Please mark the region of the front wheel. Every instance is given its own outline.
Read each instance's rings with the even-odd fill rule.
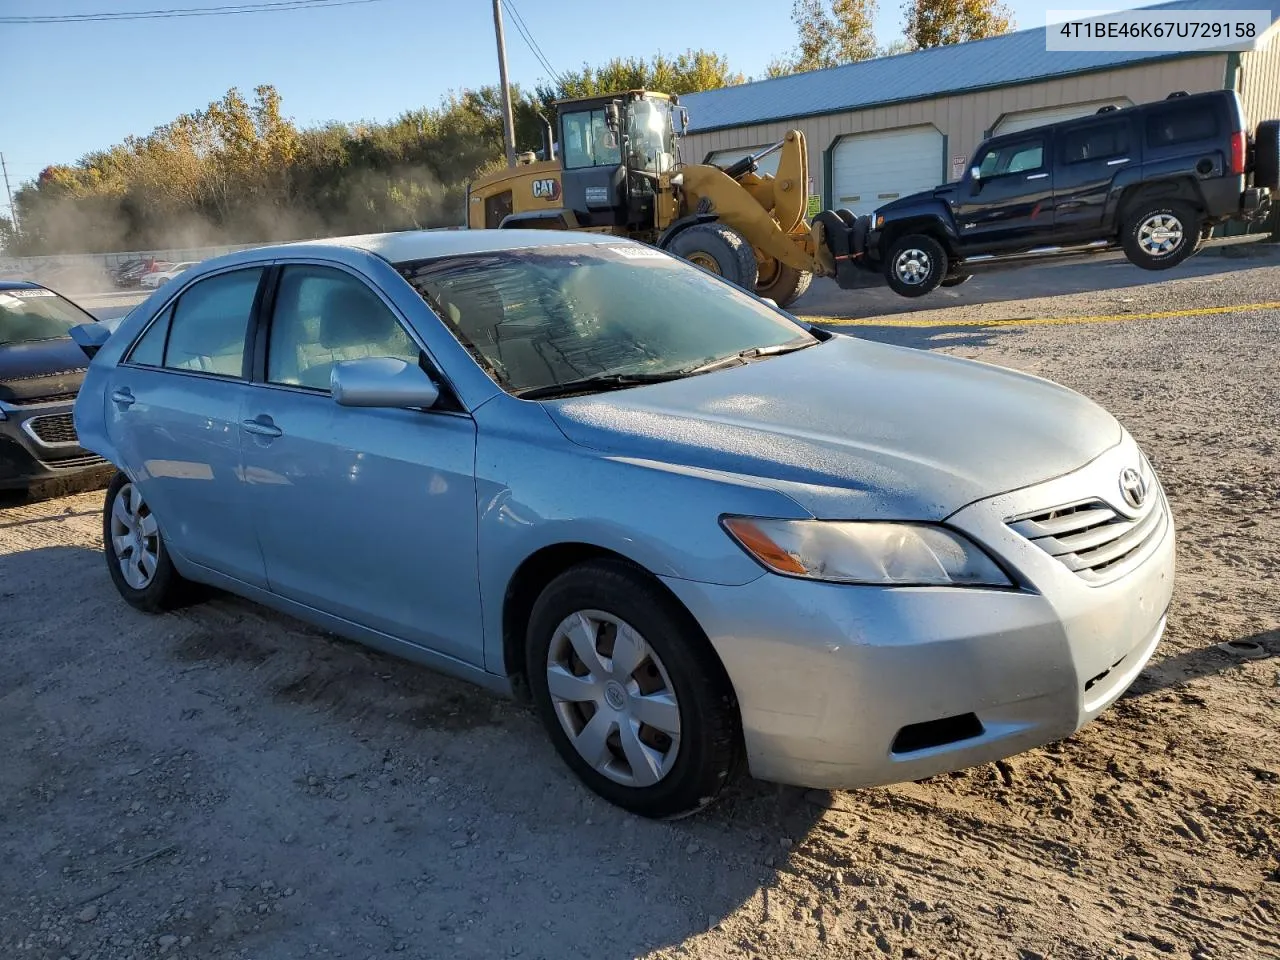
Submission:
[[[747,290],[754,290],[757,282],[758,264],[753,248],[739,232],[721,223],[710,222],[692,225],[677,233],[666,246],[670,252]]]
[[[808,290],[813,277],[812,273],[800,270],[766,255],[764,259],[759,259],[759,271],[755,291],[758,296],[772,300],[780,307],[784,309],[797,300]]]
[[[946,249],[935,239],[926,235],[908,235],[894,242],[889,249],[884,266],[887,283],[898,294],[907,297],[916,297],[924,295],[936,289],[947,276],[948,264]]]
[[[644,817],[666,819],[692,814],[715,799],[739,765],[741,734],[736,701],[718,658],[690,615],[645,574],[619,561],[600,561],[573,567],[552,581],[534,605],[527,634],[526,667],[534,703],[558,753],[590,789],[612,803]]]
[[[1153,271],[1168,269],[1180,264],[1197,250],[1200,244],[1201,220],[1193,208],[1181,202],[1155,201],[1138,206],[1126,218],[1122,234],[1123,249],[1129,261],[1140,268]]]

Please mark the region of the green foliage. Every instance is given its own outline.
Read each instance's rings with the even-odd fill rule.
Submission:
[[[880,55],[874,32],[874,20],[878,5],[876,0],[793,0],[792,18],[797,30],[797,46],[791,54],[770,63],[766,70],[768,76],[773,77],[825,68],[873,58]]]
[[[927,48],[982,39],[1007,33],[1012,27],[1011,11],[997,0],[908,0],[902,8],[906,19],[905,34],[909,43],[918,48]]]
[[[303,130],[283,115],[280,95],[271,85],[256,87],[251,101],[234,89],[202,110],[183,115],[145,136],[85,156],[73,166],[51,166],[15,192],[14,201],[22,232],[16,237],[8,221],[0,221],[0,240],[8,252],[26,254],[114,251],[292,239],[337,234],[458,225],[465,223],[465,182],[503,161],[502,111],[496,86],[447,94],[438,107],[409,110],[388,123],[332,123]],[[721,55],[692,49],[674,57],[618,59],[561,75],[564,83],[528,94],[514,86],[512,93],[517,150],[542,150],[544,140],[543,116],[554,122],[554,100],[643,88],[678,94],[743,82]]]

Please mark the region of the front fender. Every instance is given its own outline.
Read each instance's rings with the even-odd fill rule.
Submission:
[[[914,203],[909,206],[881,214],[884,219],[883,225],[873,225],[879,234],[878,255],[882,259],[890,244],[906,234],[922,233],[936,237],[947,247],[949,253],[957,253],[960,240],[950,206],[944,201],[932,198]]]

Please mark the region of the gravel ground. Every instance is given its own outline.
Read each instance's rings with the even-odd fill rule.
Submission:
[[[136,614],[114,595],[100,555],[100,489],[17,502],[0,509],[0,647],[0,957],[65,958],[497,958],[731,957],[1280,958],[1280,517],[1278,312],[1268,308],[1218,315],[1061,325],[974,325],[974,321],[1163,311],[1280,301],[1280,267],[1236,263],[1181,278],[1031,301],[1009,299],[993,277],[948,310],[917,312],[863,325],[848,332],[973,357],[1048,376],[1096,398],[1119,415],[1149,453],[1173,501],[1179,536],[1179,579],[1165,643],[1125,699],[1079,735],[1011,760],[917,783],[851,793],[804,792],[746,780],[702,816],[668,825],[638,820],[596,801],[570,777],[528,711],[422,669],[333,639],[243,601],[222,598],[163,618]],[[1010,273],[1011,285],[1054,286]]]

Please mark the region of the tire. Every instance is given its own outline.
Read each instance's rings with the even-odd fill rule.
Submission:
[[[802,271],[776,260],[767,261],[768,265],[760,268],[755,291],[758,296],[771,299],[784,309],[804,294],[812,283],[812,274],[807,271]]]
[[[972,279],[972,275],[964,274],[957,274],[945,278],[940,282],[939,286],[945,288],[960,286]]]
[[[1143,269],[1155,271],[1173,268],[1197,251],[1200,245],[1201,217],[1190,205],[1179,201],[1154,200],[1137,204],[1125,218],[1122,233],[1122,245],[1128,261]],[[1177,239],[1172,241],[1171,231],[1176,231]]]
[[[1259,124],[1255,134],[1253,180],[1253,186],[1275,190],[1280,190],[1280,120],[1270,120]]]
[[[697,223],[681,231],[669,241],[667,248],[670,252],[724,278],[728,281],[748,290],[755,289],[758,267],[753,248],[740,233],[720,223]]]
[[[846,208],[841,208],[836,211],[838,217],[848,226],[852,228],[855,224],[857,220],[856,214]]]
[[[742,761],[742,736],[736,699],[722,666],[693,618],[649,577],[625,562],[605,560],[583,564],[565,571],[547,586],[532,609],[526,640],[526,668],[535,707],[559,755],[591,790],[619,807],[646,818],[673,819],[693,813],[708,805],[734,776]],[[620,685],[612,672],[619,637],[641,637],[641,644],[629,646],[637,663]],[[591,676],[577,650],[598,656],[593,673],[605,682],[574,687],[576,678]],[[631,718],[645,696],[646,714],[669,731]],[[574,743],[585,736],[597,758],[589,760]],[[578,622],[577,642],[570,641],[566,625]],[[623,741],[626,729],[632,730],[627,754]],[[627,756],[643,757],[643,763],[633,764]],[[662,713],[648,710],[663,705]]]
[[[149,613],[160,613],[186,605],[198,598],[195,585],[181,577],[174,568],[153,515],[128,477],[118,472],[112,479],[106,491],[103,513],[103,531],[104,553],[111,578],[122,598],[136,609]],[[139,548],[139,542],[153,558],[153,568],[148,580],[131,582],[125,571],[131,558]],[[141,540],[131,545],[123,563],[116,545],[118,541],[131,536],[131,527],[126,517],[141,518],[143,535]]]
[[[946,251],[936,239],[926,235],[916,234],[901,237],[891,245],[884,262],[884,272],[889,286],[899,295],[907,297],[918,297],[931,292],[938,287],[947,276],[948,260]]]

